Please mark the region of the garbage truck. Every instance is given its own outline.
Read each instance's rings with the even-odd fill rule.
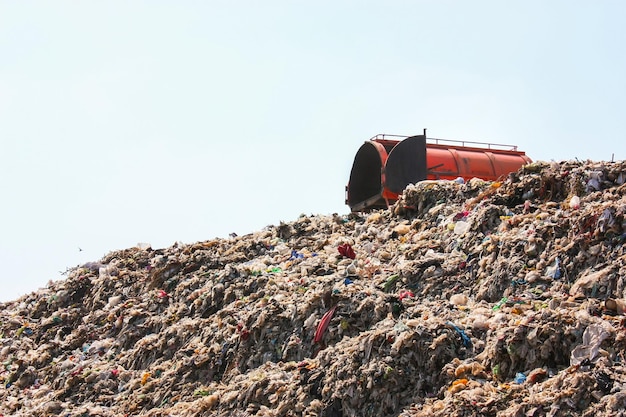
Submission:
[[[426,180],[456,180],[460,178],[466,181],[474,177],[489,181],[496,181],[517,170],[524,165],[533,161],[522,151],[518,151],[517,146],[480,142],[427,138],[425,128],[422,135],[410,136],[379,134],[364,143],[356,153],[346,188],[346,203],[353,212],[365,211],[380,208],[387,208],[396,201],[407,185]]]

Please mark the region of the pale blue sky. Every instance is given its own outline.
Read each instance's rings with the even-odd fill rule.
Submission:
[[[348,213],[343,194],[355,153],[363,142],[378,133],[417,134],[424,128],[434,137],[514,144],[535,160],[626,159],[626,109],[626,2],[622,1],[244,1],[0,1],[0,182],[2,189],[0,250],[1,282],[0,300],[10,300],[62,277],[58,271],[101,258],[105,253],[149,241],[155,248],[256,231],[303,214]]]

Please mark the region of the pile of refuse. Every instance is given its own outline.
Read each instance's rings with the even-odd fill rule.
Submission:
[[[64,280],[50,283],[47,288],[0,305],[1,416],[404,416],[622,416],[626,407],[626,162],[567,161],[530,163],[500,182],[425,181],[408,187],[391,209],[355,214],[306,216],[246,235],[155,249],[145,245],[109,253],[103,259],[73,268]]]

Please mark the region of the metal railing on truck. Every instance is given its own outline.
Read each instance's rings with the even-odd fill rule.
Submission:
[[[427,143],[445,146],[452,146],[469,147],[487,149],[511,151],[518,151],[518,147],[516,145],[489,143],[491,142],[484,142],[461,140],[457,140],[427,137],[426,140]],[[411,137],[407,135],[381,134],[377,134],[369,140],[388,141],[398,141]]]

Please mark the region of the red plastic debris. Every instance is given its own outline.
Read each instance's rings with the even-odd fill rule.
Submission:
[[[401,301],[405,298],[411,297],[411,298],[415,297],[414,293],[408,290],[404,290],[399,292],[399,300]]]
[[[456,214],[453,219],[454,221],[458,221],[466,218],[470,215],[469,211],[463,211]]]
[[[244,328],[241,332],[240,336],[242,340],[246,341],[249,338],[250,334],[249,330],[245,329]]]
[[[339,253],[343,256],[351,259],[355,259],[356,255],[354,251],[350,245],[346,243],[339,246],[338,249]]]
[[[324,314],[317,327],[314,338],[314,344],[322,341],[325,332],[328,327],[338,305],[335,305]]]
[[[239,322],[237,325],[237,333],[239,333],[240,337],[243,341],[245,341],[249,338],[250,334],[250,331],[246,328],[244,323],[243,322]]]

